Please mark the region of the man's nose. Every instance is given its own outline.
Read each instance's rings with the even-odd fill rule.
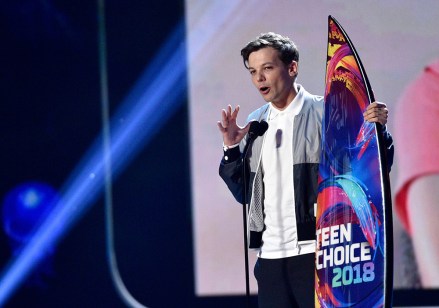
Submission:
[[[258,72],[260,73],[257,73],[257,81],[264,81],[265,79],[265,77],[263,73],[262,72]]]

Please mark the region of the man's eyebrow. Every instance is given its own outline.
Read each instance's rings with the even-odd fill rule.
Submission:
[[[261,66],[269,65],[273,65],[274,62],[268,61],[270,62],[265,62],[260,65]],[[248,70],[254,69],[256,69],[250,66],[248,66]]]

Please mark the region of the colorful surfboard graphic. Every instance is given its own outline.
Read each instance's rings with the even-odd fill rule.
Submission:
[[[391,307],[392,271],[391,263],[392,258],[391,223],[391,204],[388,174],[383,153],[380,149],[380,126],[364,121],[363,114],[369,104],[374,101],[373,94],[360,60],[348,37],[336,20],[329,16],[328,44],[325,97],[325,109],[323,123],[322,159],[319,171],[319,189],[316,219],[316,231],[317,245],[316,254],[315,307]]]

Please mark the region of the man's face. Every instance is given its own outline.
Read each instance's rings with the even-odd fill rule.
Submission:
[[[297,74],[297,62],[293,61],[289,66],[286,65],[280,60],[278,51],[271,47],[266,47],[254,52],[249,55],[248,64],[249,70],[253,83],[266,102],[271,102],[277,106],[282,108],[289,104],[295,96],[294,79]]]

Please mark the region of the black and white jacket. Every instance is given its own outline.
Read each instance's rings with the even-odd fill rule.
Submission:
[[[304,101],[301,111],[295,117],[293,131],[293,169],[295,201],[296,225],[299,245],[303,242],[315,239],[315,222],[314,206],[317,202],[319,165],[321,157],[322,124],[324,97],[310,94],[299,84],[299,94],[303,96]],[[262,148],[264,136],[256,138],[248,151],[246,162],[248,171],[245,176],[248,190],[246,199],[244,200],[243,187],[242,164],[241,154],[247,141],[248,136],[245,137],[239,146],[225,151],[219,167],[219,173],[237,201],[241,204],[245,201],[249,204],[248,231],[250,236],[249,241],[249,248],[259,248],[262,243],[262,234],[264,230],[264,194],[263,169],[261,164]],[[267,103],[250,114],[247,121],[255,120],[259,121],[263,120],[268,121],[271,104]],[[389,161],[393,161],[393,153],[392,138],[386,130],[384,136],[387,149],[391,149],[389,156]]]
[[[304,102],[301,110],[294,120],[293,137],[293,166],[295,200],[296,224],[298,236],[298,243],[315,239],[315,224],[314,205],[317,199],[317,181],[321,150],[321,133],[323,109],[323,97],[310,94],[303,87],[299,86],[299,94],[303,96]],[[262,236],[264,229],[264,207],[263,203],[264,197],[263,170],[261,164],[263,136],[256,138],[248,152],[246,161],[249,171],[247,175],[248,191],[246,201],[250,200],[249,205],[249,212],[248,225],[250,237],[249,244],[250,248],[257,248],[261,246]],[[241,153],[248,139],[244,138],[240,146],[226,151],[219,168],[220,175],[238,202],[243,203],[242,166]],[[268,103],[249,115],[248,121],[255,120],[259,121],[264,120],[268,122],[270,104]]]

